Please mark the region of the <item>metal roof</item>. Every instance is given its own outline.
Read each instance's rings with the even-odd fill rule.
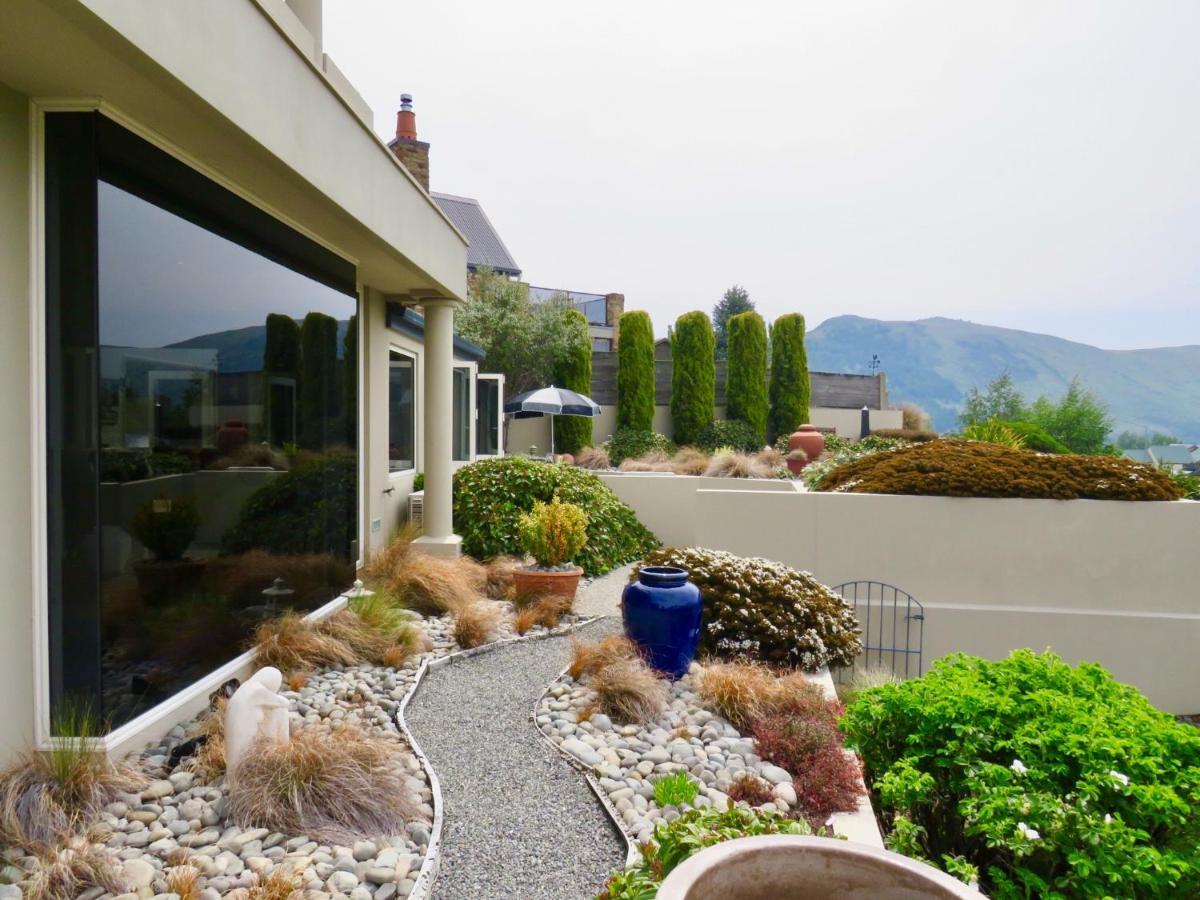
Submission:
[[[522,272],[477,200],[443,193],[431,192],[432,199],[468,240],[468,270],[473,271],[486,266],[499,273],[518,277]]]
[[[424,341],[424,317],[413,309],[404,307],[394,303],[388,303],[386,321],[388,327],[420,339]],[[453,354],[456,359],[467,361],[481,361],[486,355],[486,351],[470,341],[458,335],[453,335]]]

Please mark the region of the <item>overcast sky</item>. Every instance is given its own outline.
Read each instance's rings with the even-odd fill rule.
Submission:
[[[1032,2],[652,2],[325,0],[325,48],[374,109],[376,130],[390,138],[401,92],[413,93],[420,138],[431,142],[432,188],[479,199],[531,284],[626,295],[627,307],[650,310],[659,336],[682,311],[711,308],[727,286],[740,282],[765,316],[802,311],[811,325],[841,313],[896,320],[941,315],[1046,333],[1116,349],[1200,342],[1200,1]]]

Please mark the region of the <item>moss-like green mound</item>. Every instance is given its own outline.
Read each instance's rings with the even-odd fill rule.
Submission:
[[[821,491],[938,496],[1044,499],[1090,499],[1144,501],[1167,501],[1181,499],[1181,491],[1166,474],[1124,458],[1069,454],[1051,455],[980,442],[957,440],[939,440],[890,451],[873,454],[837,467],[827,474],[816,489]]]
[[[691,580],[700,588],[704,603],[702,628],[698,649],[703,654],[728,659],[744,658],[779,666],[800,667],[810,671],[825,665],[850,665],[862,650],[859,624],[852,606],[809,574],[763,558],[744,558],[722,551],[688,547],[663,549],[647,554],[643,565],[679,566],[689,571]]]

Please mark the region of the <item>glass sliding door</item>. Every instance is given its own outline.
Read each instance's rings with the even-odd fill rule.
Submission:
[[[471,461],[471,429],[472,423],[471,370],[467,367],[455,367],[453,371],[452,418],[452,460],[457,461]]]
[[[96,113],[47,114],[47,371],[50,462],[50,599],[51,703],[84,702],[110,727],[120,726],[242,652],[258,623],[288,608],[308,611],[332,599],[352,581],[358,534],[356,300],[352,267]],[[64,226],[80,196],[89,198],[91,213]]]
[[[501,401],[503,394],[503,376],[495,374],[480,374],[476,380],[476,431],[475,448],[476,456],[498,456],[503,454],[503,413]]]
[[[416,396],[415,358],[393,349],[390,353],[389,371],[389,472],[401,472],[415,469]]]

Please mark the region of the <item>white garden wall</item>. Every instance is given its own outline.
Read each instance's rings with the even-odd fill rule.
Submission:
[[[955,651],[999,659],[1016,648],[1052,649],[1070,661],[1101,662],[1120,680],[1136,685],[1159,707],[1171,713],[1200,713],[1200,593],[1196,585],[1195,547],[1200,530],[1200,502],[1157,503],[954,498],[812,493],[731,489],[727,480],[715,490],[697,479],[692,498],[678,488],[613,488],[666,543],[695,545],[770,558],[809,571],[826,584],[871,579],[893,584],[909,592],[925,606],[924,663]]]

